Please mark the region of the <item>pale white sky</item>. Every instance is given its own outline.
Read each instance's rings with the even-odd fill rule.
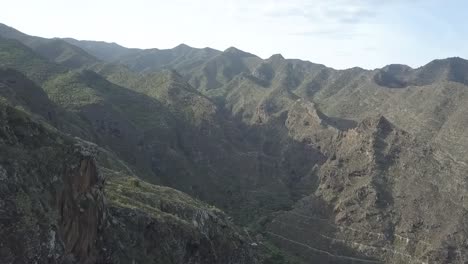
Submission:
[[[71,37],[80,39],[116,42],[127,47],[150,48],[171,48],[181,43],[196,47],[210,47],[222,50],[232,46],[266,58],[278,52],[287,58],[299,58],[341,69],[356,66],[367,68],[376,68],[392,63],[403,63],[414,67],[422,65],[433,59],[455,56],[468,57],[468,29],[465,16],[468,12],[468,4],[461,0],[292,0],[285,1],[271,0],[170,0],[165,1],[157,0],[83,0],[79,1],[61,0],[4,0],[0,11],[0,22],[8,25],[28,34],[46,37]]]

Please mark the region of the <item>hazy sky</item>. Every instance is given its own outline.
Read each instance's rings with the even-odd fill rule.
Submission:
[[[223,50],[231,46],[256,54],[264,58],[280,52],[286,58],[299,58],[337,68],[359,66],[365,68],[376,68],[392,63],[403,63],[414,67],[422,65],[433,59],[457,56],[468,58],[468,28],[467,24],[468,2],[461,0],[291,0],[192,0],[134,0],[130,1],[114,0],[29,0],[6,0],[1,4],[0,21],[28,34],[49,37],[71,37],[82,39],[115,42],[128,47],[151,48],[171,48],[181,43],[196,47],[210,47]]]

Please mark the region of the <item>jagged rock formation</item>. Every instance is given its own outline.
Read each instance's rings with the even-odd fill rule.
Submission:
[[[466,188],[461,180],[466,174],[466,168],[455,165],[445,158],[440,156],[437,150],[420,143],[409,134],[397,128],[383,117],[379,117],[365,120],[356,128],[340,134],[333,147],[333,154],[321,167],[319,172],[320,182],[314,194],[301,200],[292,211],[282,213],[275,218],[269,227],[269,231],[272,237],[287,248],[311,260],[320,259],[321,263],[367,263],[463,263],[467,260],[468,252],[464,244],[467,234],[465,220],[467,211],[465,202]]]
[[[102,190],[103,179],[99,177],[92,155],[86,148],[86,143],[75,141],[59,135],[54,131],[32,121],[26,114],[2,103],[0,107],[1,119],[1,156],[2,188],[1,194],[2,210],[1,234],[3,238],[1,248],[0,259],[2,263],[73,263],[77,261],[81,263],[95,263],[98,255],[99,232],[103,227],[106,215]]]

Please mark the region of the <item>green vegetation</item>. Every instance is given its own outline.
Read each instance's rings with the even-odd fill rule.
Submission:
[[[128,208],[144,211],[154,217],[160,217],[163,215],[173,215],[177,218],[176,214],[182,212],[190,215],[198,210],[211,210],[220,212],[219,210],[208,206],[197,200],[181,192],[175,190],[171,188],[154,185],[147,183],[140,179],[133,177],[109,177],[105,190],[108,198],[111,203],[118,206]]]
[[[0,66],[6,68],[12,68],[21,72],[37,83],[42,83],[52,76],[60,72],[63,72],[63,68],[59,66],[50,63],[30,49],[19,42],[15,40],[5,39],[0,37]]]
[[[45,89],[53,101],[58,104],[72,110],[77,110],[82,106],[102,103],[104,100],[98,92],[90,87],[80,80],[80,73],[71,71],[64,74],[58,76],[48,81],[44,85]]]

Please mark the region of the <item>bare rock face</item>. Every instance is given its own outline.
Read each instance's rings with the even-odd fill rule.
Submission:
[[[97,249],[98,233],[102,232],[106,218],[106,210],[104,201],[103,186],[104,183],[98,172],[93,156],[85,156],[75,168],[65,173],[64,180],[64,187],[58,196],[57,201],[60,217],[59,233],[64,242],[66,258],[74,258],[80,263],[95,263],[99,253]],[[83,154],[88,155],[87,150]]]
[[[105,217],[105,211],[102,188],[103,182],[97,170],[93,155],[82,151],[82,147],[75,146],[72,140],[30,120],[26,114],[7,106],[2,105],[0,109],[1,117],[1,148],[2,188],[0,192],[3,215],[0,230],[2,238],[0,257],[2,263],[94,263],[98,255],[97,246],[98,242],[97,235]]]
[[[337,137],[339,133],[339,129],[334,126],[333,123],[328,120],[326,116],[321,113],[312,102],[306,101],[302,99],[298,99],[289,109],[285,125],[289,132],[289,135],[295,140],[314,145],[319,147],[325,151]]]
[[[467,172],[466,167],[455,165],[439,154],[439,150],[429,147],[393,125],[385,118],[380,116],[364,120],[356,128],[340,134],[339,139],[332,145],[334,150],[328,159],[320,168],[319,174],[320,182],[314,194],[299,201],[293,210],[278,215],[269,226],[269,234],[277,243],[308,260],[324,263],[465,263],[468,258],[468,251],[463,238],[467,236],[466,219],[465,187],[460,179]]]

